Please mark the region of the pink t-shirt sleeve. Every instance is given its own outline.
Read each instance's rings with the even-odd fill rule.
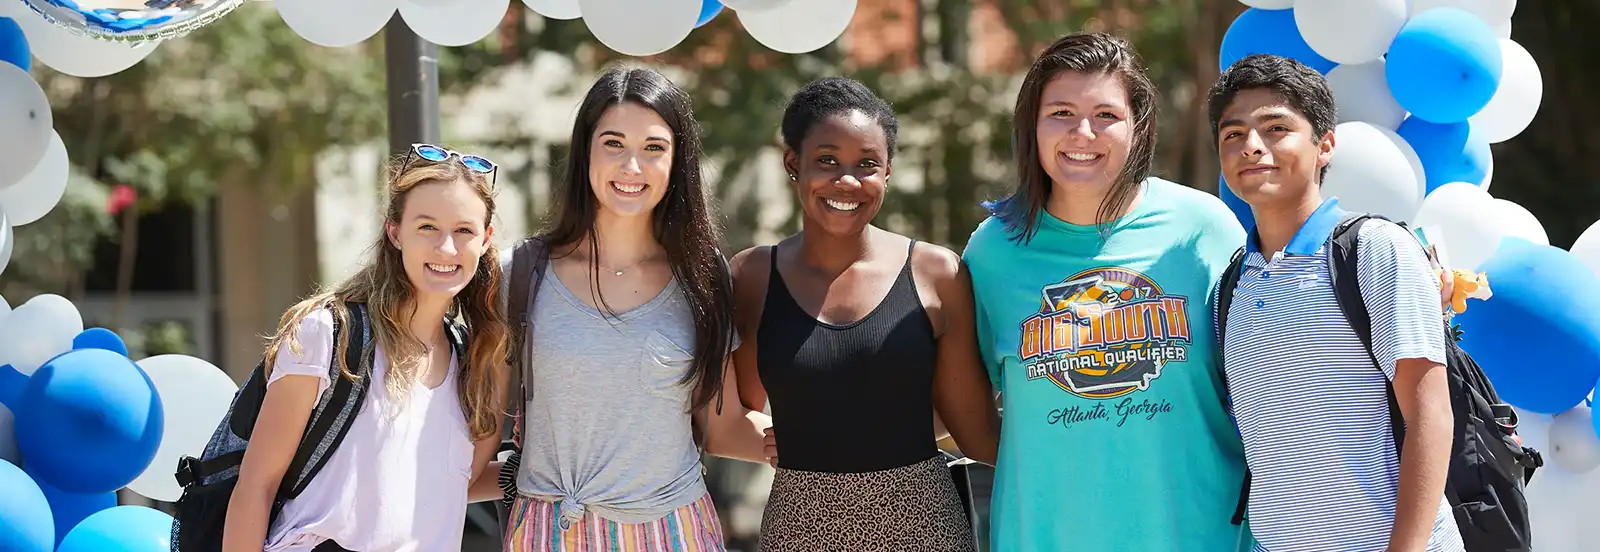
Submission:
[[[333,334],[333,324],[332,313],[326,309],[318,309],[302,319],[295,337],[299,347],[298,353],[287,343],[282,344],[277,352],[276,358],[268,379],[268,385],[286,376],[305,376],[314,377],[319,380],[318,395],[326,390],[330,383],[329,373],[332,360]]]

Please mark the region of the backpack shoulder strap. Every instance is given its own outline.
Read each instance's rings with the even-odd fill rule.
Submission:
[[[1215,369],[1223,386],[1223,405],[1226,412],[1232,416],[1231,397],[1223,364],[1223,348],[1228,314],[1233,298],[1234,292],[1241,278],[1246,251],[1242,245],[1232,256],[1228,266],[1222,275],[1218,285],[1215,313],[1218,331],[1215,358]],[[1235,511],[1230,522],[1234,525],[1242,525],[1247,512],[1251,475],[1247,469]]]
[[[526,342],[532,330],[532,307],[542,283],[549,258],[548,238],[544,236],[534,236],[523,239],[513,247],[507,306],[507,317],[512,335],[508,352],[508,365],[511,370],[510,384],[507,389],[507,411],[514,421],[512,425],[512,437],[519,447],[523,428],[522,411],[528,396],[523,380],[526,367],[524,363]]]
[[[280,485],[279,494],[280,500],[297,497],[320,470],[348,432],[352,422],[363,405],[372,372],[371,342],[373,337],[365,304],[343,303],[345,323],[341,325],[339,316],[334,316],[334,343],[337,347],[341,334],[348,336],[343,365],[331,362],[329,367],[332,391],[331,397],[327,402],[318,404],[285,476],[295,478],[294,486]],[[355,381],[344,375],[346,369],[356,375]]]
[[[1360,229],[1369,220],[1393,221],[1379,215],[1369,214],[1351,214],[1336,225],[1330,236],[1327,246],[1329,258],[1329,273],[1339,309],[1362,343],[1374,367],[1378,367],[1379,363],[1372,348],[1372,324],[1370,314],[1360,290],[1358,257]],[[1405,429],[1404,420],[1391,382],[1386,379],[1385,387],[1390,414],[1390,425],[1398,456],[1403,445]]]

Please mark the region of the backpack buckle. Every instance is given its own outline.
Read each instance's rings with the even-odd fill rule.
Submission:
[[[179,459],[177,470],[173,473],[176,480],[180,487],[188,487],[193,483],[200,480],[203,476],[200,472],[201,468],[201,463],[199,459],[188,456],[184,456]]]

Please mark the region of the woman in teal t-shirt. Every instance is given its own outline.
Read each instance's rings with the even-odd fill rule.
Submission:
[[[1232,523],[1245,471],[1239,435],[1225,409],[1212,320],[1212,290],[1246,234],[1217,197],[1150,176],[1156,130],[1156,91],[1126,42],[1101,33],[1075,33],[1059,40],[1040,55],[1025,78],[1013,116],[1019,183],[1009,196],[989,206],[993,215],[973,233],[964,255],[973,279],[981,352],[1005,411],[992,507],[991,541],[994,552],[1056,550],[1209,552],[1250,546],[1248,532]]]

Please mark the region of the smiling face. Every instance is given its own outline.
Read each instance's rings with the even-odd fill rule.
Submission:
[[[449,182],[435,181],[418,184],[406,193],[404,207],[399,220],[389,222],[386,229],[390,244],[399,249],[405,272],[421,301],[452,298],[462,291],[477,273],[480,259],[487,249],[493,229],[487,225],[488,207],[471,183],[458,180]]]
[[[1110,73],[1091,73],[1065,71],[1052,78],[1045,86],[1041,94],[1036,133],[1038,154],[1041,165],[1055,186],[1081,188],[1104,194],[1108,192],[1128,157],[1133,133],[1128,93],[1120,78]]]
[[[833,234],[848,235],[863,232],[881,208],[889,174],[889,149],[884,129],[870,116],[858,109],[821,119],[807,132],[799,152],[791,150],[785,152],[785,164],[791,174],[796,176],[796,191],[807,225]]]
[[[1318,136],[1309,120],[1279,95],[1268,89],[1253,88],[1239,91],[1222,111],[1218,128],[1220,164],[1226,184],[1237,196],[1253,206],[1300,200],[1307,194],[1316,194],[1318,174],[1331,158],[1334,150],[1333,132]]]
[[[608,108],[598,121],[589,146],[589,179],[592,190],[603,211],[612,215],[629,217],[650,215],[666,194],[674,155],[673,132],[660,115],[650,108],[626,101]]]

